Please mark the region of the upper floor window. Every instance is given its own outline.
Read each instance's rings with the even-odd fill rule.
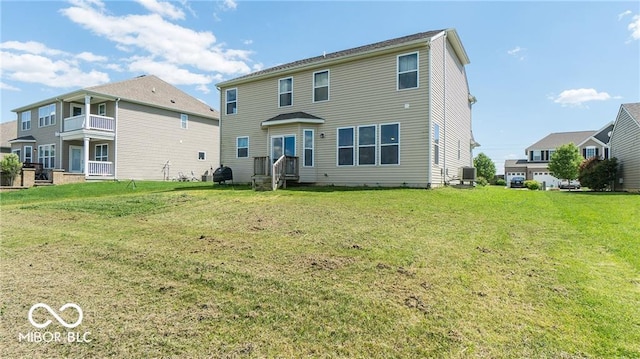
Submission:
[[[31,128],[31,111],[26,111],[21,113],[21,130],[23,131],[30,130]]]
[[[413,54],[400,55],[397,59],[398,78],[397,82],[398,84],[398,90],[418,87],[418,53],[411,53]]]
[[[237,112],[237,89],[233,88],[235,89],[230,89],[226,90],[225,96],[226,106],[226,112],[225,112],[227,115],[232,114],[236,114]]]
[[[98,115],[105,116],[106,116],[106,104],[104,103],[102,103],[98,105]]]
[[[291,78],[279,79],[279,106],[281,107],[288,106],[292,106],[293,94],[293,79]]]
[[[54,125],[56,122],[56,105],[51,103],[50,105],[44,106],[39,108],[39,127]]]
[[[181,114],[181,118],[180,116],[181,122],[181,128],[183,129],[187,129],[188,123],[188,115],[184,114]]]
[[[329,100],[329,72],[327,69],[326,71],[322,71],[314,73],[314,85],[313,83],[314,88],[313,101],[316,102],[325,101]]]

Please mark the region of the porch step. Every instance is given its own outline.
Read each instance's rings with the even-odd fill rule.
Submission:
[[[48,180],[35,180],[34,182],[34,186],[53,186],[53,185],[52,181]]]

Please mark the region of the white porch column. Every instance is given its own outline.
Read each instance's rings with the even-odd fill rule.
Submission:
[[[91,96],[85,95],[85,116],[84,127],[85,129],[89,129],[90,113],[90,108]]]
[[[86,137],[84,137],[84,144],[83,148],[84,156],[83,155],[84,161],[84,171],[85,177],[89,177],[89,148],[90,138]]]

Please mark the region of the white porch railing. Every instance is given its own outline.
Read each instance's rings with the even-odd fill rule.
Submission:
[[[280,181],[285,175],[285,168],[286,160],[285,162],[286,157],[287,156],[283,155],[273,164],[272,169],[272,189],[275,190],[277,189],[280,183]]]
[[[107,131],[112,132],[115,130],[115,118],[105,116],[90,114],[89,117],[89,123],[87,127],[86,122],[85,123],[86,117],[85,115],[80,115],[67,118],[64,119],[64,132],[82,129],[90,129]]]
[[[113,168],[114,170],[113,162],[103,161],[89,161],[89,167],[88,176],[113,176],[114,174]]]

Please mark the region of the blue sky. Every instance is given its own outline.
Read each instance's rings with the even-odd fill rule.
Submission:
[[[615,118],[621,103],[640,102],[640,2],[510,2],[358,1],[188,1],[133,0],[129,1],[78,0],[64,1],[2,1],[0,5],[1,19],[0,45],[1,59],[0,91],[3,121],[16,119],[12,109],[87,86],[128,79],[143,74],[154,74],[219,110],[219,95],[214,84],[253,71],[292,61],[424,31],[448,28],[457,29],[471,62],[466,68],[471,92],[478,100],[473,109],[473,129],[476,140],[482,145],[476,152],[483,152],[493,159],[502,174],[504,159],[523,158],[525,148],[551,132],[599,129]]]

